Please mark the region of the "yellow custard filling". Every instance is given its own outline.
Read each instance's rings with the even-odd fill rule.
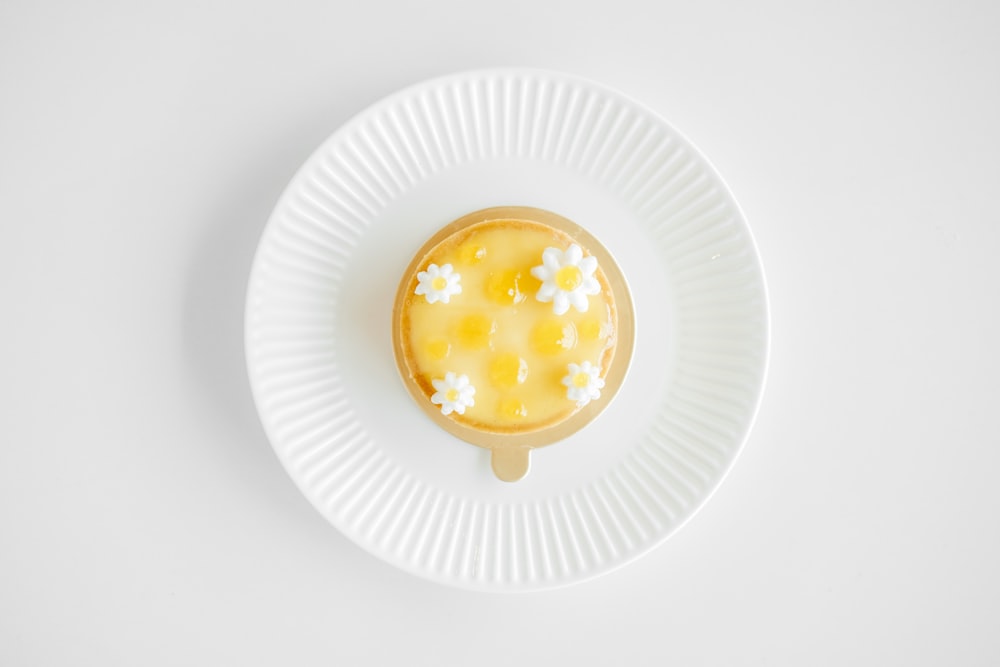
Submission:
[[[429,403],[460,424],[491,433],[522,433],[544,428],[563,421],[600,395],[616,344],[617,314],[613,293],[598,262],[568,234],[549,225],[525,220],[501,219],[482,222],[459,229],[430,249],[407,278],[399,318],[401,348],[409,374]]]

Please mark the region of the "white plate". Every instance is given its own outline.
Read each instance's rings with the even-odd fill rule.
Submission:
[[[275,451],[298,487],[330,522],[371,553],[407,571],[438,582],[484,590],[525,590],[567,585],[607,572],[660,544],[702,505],[733,463],[750,429],[763,388],[768,344],[766,291],[754,243],[740,210],[716,172],[686,139],[652,112],[615,91],[573,76],[528,70],[493,70],[458,74],[409,87],[366,110],[330,137],[303,166],[277,203],[260,242],[248,285],[246,347],[249,375],[260,416]],[[498,481],[490,470],[489,452],[458,440],[436,427],[411,400],[396,373],[389,327],[395,288],[412,255],[436,229],[470,211],[500,205],[535,206],[563,214],[595,234],[617,258],[632,288],[637,320],[636,348],[631,370],[617,398],[595,422],[565,441],[534,452],[529,477],[512,484]]]

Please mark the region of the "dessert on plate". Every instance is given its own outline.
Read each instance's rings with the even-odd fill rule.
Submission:
[[[605,407],[623,379],[631,354],[634,327],[630,296],[619,268],[595,238],[565,218],[544,210],[524,207],[499,207],[470,213],[440,230],[417,253],[399,283],[393,319],[394,350],[401,375],[413,398],[441,427],[469,442],[492,450],[492,468],[499,478],[512,482],[527,473],[530,449],[560,440],[587,424]]]

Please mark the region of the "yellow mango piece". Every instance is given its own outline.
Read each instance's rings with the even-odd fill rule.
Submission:
[[[454,334],[458,344],[467,349],[476,350],[485,348],[490,345],[490,339],[495,330],[495,321],[483,314],[475,313],[461,318],[457,323]]]
[[[577,342],[577,332],[573,322],[551,318],[543,320],[533,327],[530,336],[531,345],[538,353],[550,356],[554,356],[574,348]]]
[[[505,269],[490,272],[485,285],[486,294],[494,302],[503,305],[511,305],[523,302],[527,298],[534,295],[541,283],[530,274],[530,270]]]
[[[515,397],[505,397],[500,400],[497,407],[497,411],[500,417],[510,421],[515,421],[523,419],[527,416],[527,409],[523,401]]]
[[[487,254],[487,248],[484,246],[471,240],[462,244],[457,251],[459,262],[466,265],[472,265],[477,264],[483,260]]]
[[[495,356],[491,359],[489,367],[489,375],[491,384],[500,389],[510,389],[524,382],[527,377],[528,369],[527,362],[515,353],[503,353]]]
[[[580,339],[584,341],[595,341],[600,340],[606,337],[605,329],[601,321],[596,318],[586,318],[577,325],[577,329]]]
[[[450,354],[451,346],[447,340],[438,338],[439,339],[433,339],[427,342],[425,349],[429,357],[435,360],[441,360],[446,358]]]

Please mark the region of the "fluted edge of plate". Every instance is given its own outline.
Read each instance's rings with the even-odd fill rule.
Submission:
[[[448,76],[401,90],[356,117],[330,137],[299,170],[273,210],[255,257],[247,292],[246,349],[248,373],[261,420],[276,453],[300,489],[328,520],[367,550],[401,568],[442,583],[487,590],[523,590],[556,587],[596,576],[634,559],[668,537],[706,500],[733,464],[748,435],[762,395],[768,356],[768,310],[763,271],[745,218],[718,174],[686,139],[649,109],[606,87],[574,76],[531,70],[489,70]],[[675,356],[667,360],[671,382],[653,421],[613,469],[574,490],[533,503],[499,503],[459,497],[432,487],[396,463],[368,433],[339,377],[336,310],[348,261],[373,219],[395,198],[438,171],[477,161],[516,158],[570,166],[626,202],[664,262],[674,297]]]

